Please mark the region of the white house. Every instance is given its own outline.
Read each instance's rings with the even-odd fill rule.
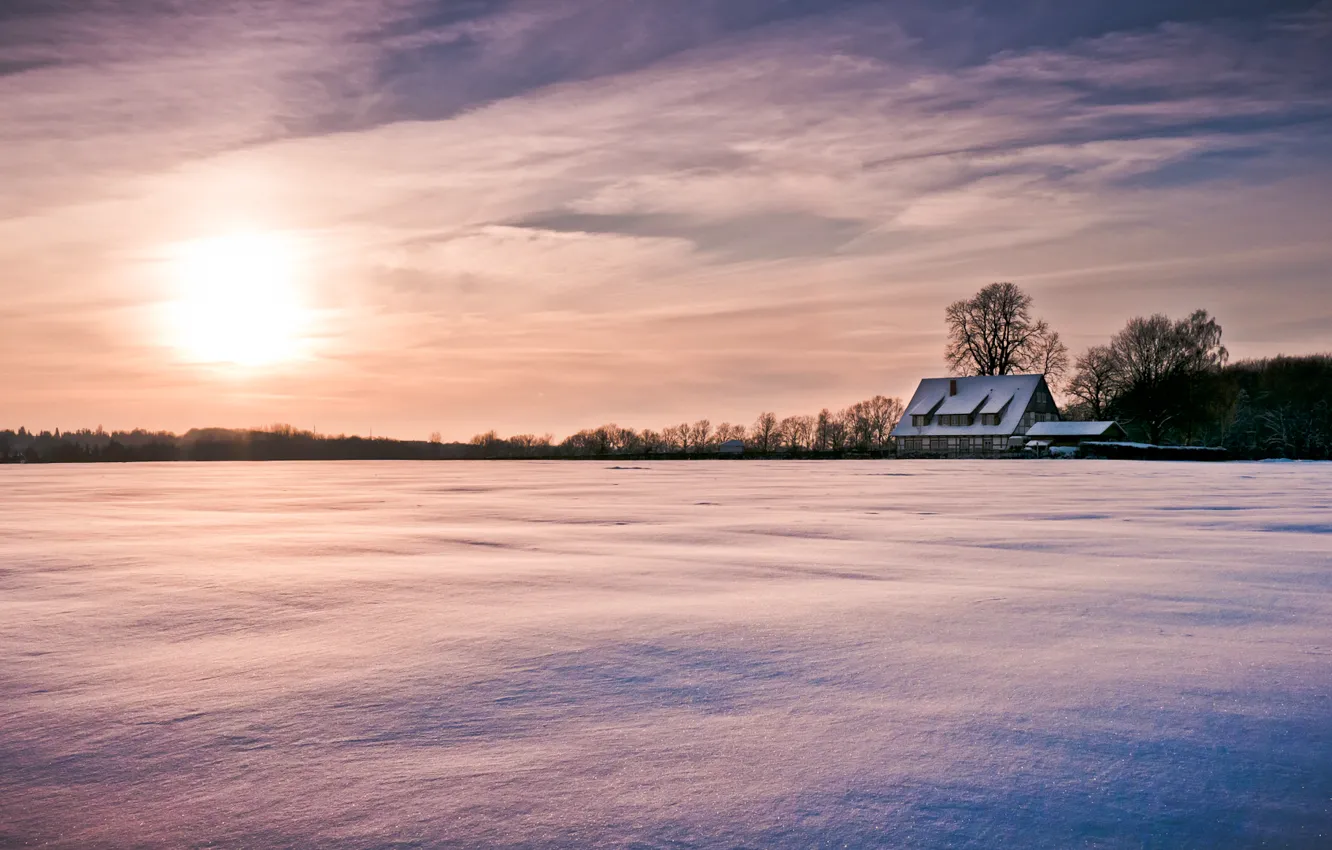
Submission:
[[[1058,409],[1043,375],[1006,375],[923,379],[893,432],[898,456],[993,456],[1022,449],[1028,430],[1038,423],[1061,421]]]
[[[743,455],[745,446],[743,440],[737,439],[732,439],[722,442],[719,446],[719,453],[724,456],[734,456]]]

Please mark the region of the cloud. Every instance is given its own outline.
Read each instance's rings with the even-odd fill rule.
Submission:
[[[918,373],[938,371],[939,306],[995,278],[1026,281],[1069,339],[1092,342],[1135,313],[1209,307],[1239,339],[1265,340],[1292,318],[1282,293],[1327,305],[1311,287],[1310,264],[1329,259],[1320,190],[1329,183],[1332,74],[1324,55],[1332,9],[1147,25],[1123,32],[1068,18],[976,54],[976,34],[994,15],[982,4],[840,4],[701,3],[612,4],[568,1],[547,3],[257,4],[178,16],[56,15],[54,48],[0,43],[0,61],[20,70],[0,77],[8,192],[0,200],[0,257],[12,271],[6,301],[28,317],[49,310],[96,331],[103,360],[139,363],[154,341],[123,312],[74,309],[96,291],[147,304],[164,297],[151,259],[164,245],[242,221],[299,232],[319,247],[319,300],[329,320],[319,363],[306,366],[307,395],[411,409],[450,410],[504,411],[513,430],[560,430],[631,394],[646,416],[682,411],[743,420],[742,403],[793,409],[843,403],[874,391],[905,392]],[[77,383],[77,355],[26,334],[10,360],[38,360]],[[1223,279],[1226,265],[1273,272],[1261,298]],[[558,402],[518,404],[534,382],[568,389]],[[1302,329],[1302,346],[1328,346],[1332,339]],[[628,391],[646,373],[663,392]]]

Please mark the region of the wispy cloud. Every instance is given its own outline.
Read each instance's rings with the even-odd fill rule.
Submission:
[[[150,375],[178,374],[179,385],[153,409],[227,410],[185,372],[152,370],[164,358],[142,315],[74,308],[95,293],[113,292],[148,311],[165,294],[151,260],[162,245],[242,221],[302,233],[321,247],[311,277],[323,320],[318,361],[300,364],[306,391],[292,390],[288,404],[356,425],[354,407],[370,398],[407,428],[446,417],[459,432],[482,424],[558,430],[584,420],[702,413],[739,419],[755,404],[796,408],[905,389],[918,373],[938,371],[940,305],[995,278],[1024,280],[1074,341],[1096,340],[1134,313],[1207,306],[1220,315],[1240,354],[1269,350],[1278,326],[1298,349],[1332,346],[1325,328],[1293,324],[1284,294],[1327,308],[1309,266],[1332,259],[1323,207],[1332,172],[1332,63],[1326,61],[1332,6],[1200,20],[1133,19],[1127,31],[1068,16],[1041,32],[1006,21],[1011,38],[983,50],[993,13],[971,4],[703,2],[622,4],[563,2],[214,4],[193,15],[67,9],[35,20],[0,45],[0,143],[14,155],[0,164],[0,257],[12,270],[6,324],[36,327],[34,316],[57,313],[99,333],[99,360]],[[80,388],[83,354],[65,333],[9,335],[0,350],[7,362],[38,362]],[[1262,290],[1226,283],[1227,267],[1270,273]],[[660,392],[637,390],[648,374]]]

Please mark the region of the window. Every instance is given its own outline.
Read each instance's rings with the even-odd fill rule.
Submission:
[[[913,426],[920,427],[927,426],[931,417],[927,414],[923,415],[919,414],[914,414],[912,417]]]

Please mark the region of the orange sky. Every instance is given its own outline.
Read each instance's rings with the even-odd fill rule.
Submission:
[[[748,19],[713,2],[626,7],[573,0],[426,14],[421,3],[211,4],[205,12],[87,11],[79,4],[0,14],[0,362],[5,363],[0,428],[247,426],[282,421],[319,430],[462,439],[481,429],[562,433],[612,420],[641,428],[703,417],[749,423],[761,409],[787,414],[841,406],[876,393],[907,396],[919,376],[943,373],[943,306],[996,279],[1019,282],[1075,351],[1106,339],[1132,315],[1210,309],[1234,358],[1332,349],[1332,198],[1329,10],[1265,7],[1226,19],[1071,21],[1061,30],[983,43],[986,21],[968,4],[948,4],[950,28],[933,26],[929,4],[805,3],[796,17],[759,2]]]

